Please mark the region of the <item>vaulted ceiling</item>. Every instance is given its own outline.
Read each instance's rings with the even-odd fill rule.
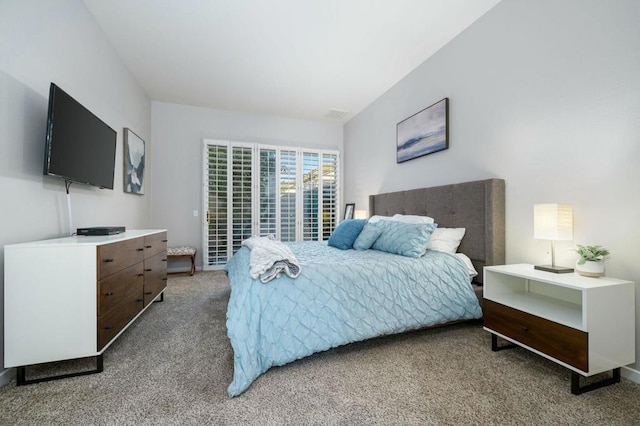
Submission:
[[[499,0],[130,0],[83,0],[126,65],[152,100],[205,107],[341,123],[349,120],[498,3]]]

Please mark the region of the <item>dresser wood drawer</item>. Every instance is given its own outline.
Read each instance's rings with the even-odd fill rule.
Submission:
[[[111,309],[120,303],[129,293],[134,292],[142,293],[144,281],[144,264],[141,262],[111,275],[104,279],[98,282],[98,316],[106,314]]]
[[[98,352],[129,323],[143,308],[143,297],[142,292],[136,292],[128,293],[121,302],[104,315],[97,317],[97,333],[98,337],[97,348]]]
[[[166,251],[167,247],[167,233],[165,232],[158,233],[144,237],[144,257],[149,258],[161,252]]]
[[[139,238],[131,239],[99,246],[97,251],[98,261],[98,279],[102,279],[132,265],[143,261],[144,257],[144,239],[140,236]]]
[[[167,260],[166,251],[164,251],[144,261],[144,305],[146,306],[161,292],[166,288],[167,282]]]
[[[584,371],[588,371],[588,333],[544,319],[492,301],[485,298],[483,306],[484,326],[492,330],[546,354],[560,361]]]

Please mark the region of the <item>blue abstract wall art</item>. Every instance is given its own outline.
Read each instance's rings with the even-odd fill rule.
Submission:
[[[397,164],[406,161],[422,156],[447,149],[449,144],[448,137],[448,98],[444,98],[436,103],[413,115],[402,121],[397,124]]]
[[[124,191],[130,193],[138,194],[140,195],[144,194],[144,180],[145,158],[145,141],[128,128],[124,128],[124,133]]]

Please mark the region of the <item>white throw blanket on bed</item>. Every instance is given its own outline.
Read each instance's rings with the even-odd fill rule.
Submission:
[[[251,250],[250,263],[250,275],[254,280],[259,278],[262,283],[266,283],[280,276],[283,272],[291,278],[296,278],[300,273],[300,266],[296,258],[288,246],[277,240],[272,234],[266,237],[260,237],[254,236],[242,242],[242,244]]]

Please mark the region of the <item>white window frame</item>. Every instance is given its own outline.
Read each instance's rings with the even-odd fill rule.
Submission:
[[[340,208],[342,204],[340,152],[336,150],[301,148],[301,147],[283,146],[212,139],[203,139],[203,176],[202,187],[203,213],[202,217],[203,265],[203,270],[212,270],[224,268],[224,264],[209,264],[209,231],[208,227],[209,211],[209,185],[208,160],[210,146],[226,146],[227,152],[227,262],[233,254],[233,207],[232,180],[228,178],[233,172],[231,167],[232,161],[233,149],[239,147],[252,149],[252,182],[251,235],[257,235],[261,232],[260,215],[260,150],[275,150],[276,158],[276,194],[280,194],[281,188],[281,151],[292,151],[296,153],[296,178],[295,217],[296,228],[295,233],[296,241],[302,241],[304,237],[303,208],[304,187],[303,176],[303,160],[305,154],[317,155],[318,161],[317,204],[318,208],[317,217],[317,240],[323,240],[323,184],[324,180],[323,165],[324,155],[335,156],[336,160],[335,204],[333,214],[333,223],[337,226],[340,216]],[[280,197],[275,200],[276,212],[276,237],[280,240],[282,215]]]

